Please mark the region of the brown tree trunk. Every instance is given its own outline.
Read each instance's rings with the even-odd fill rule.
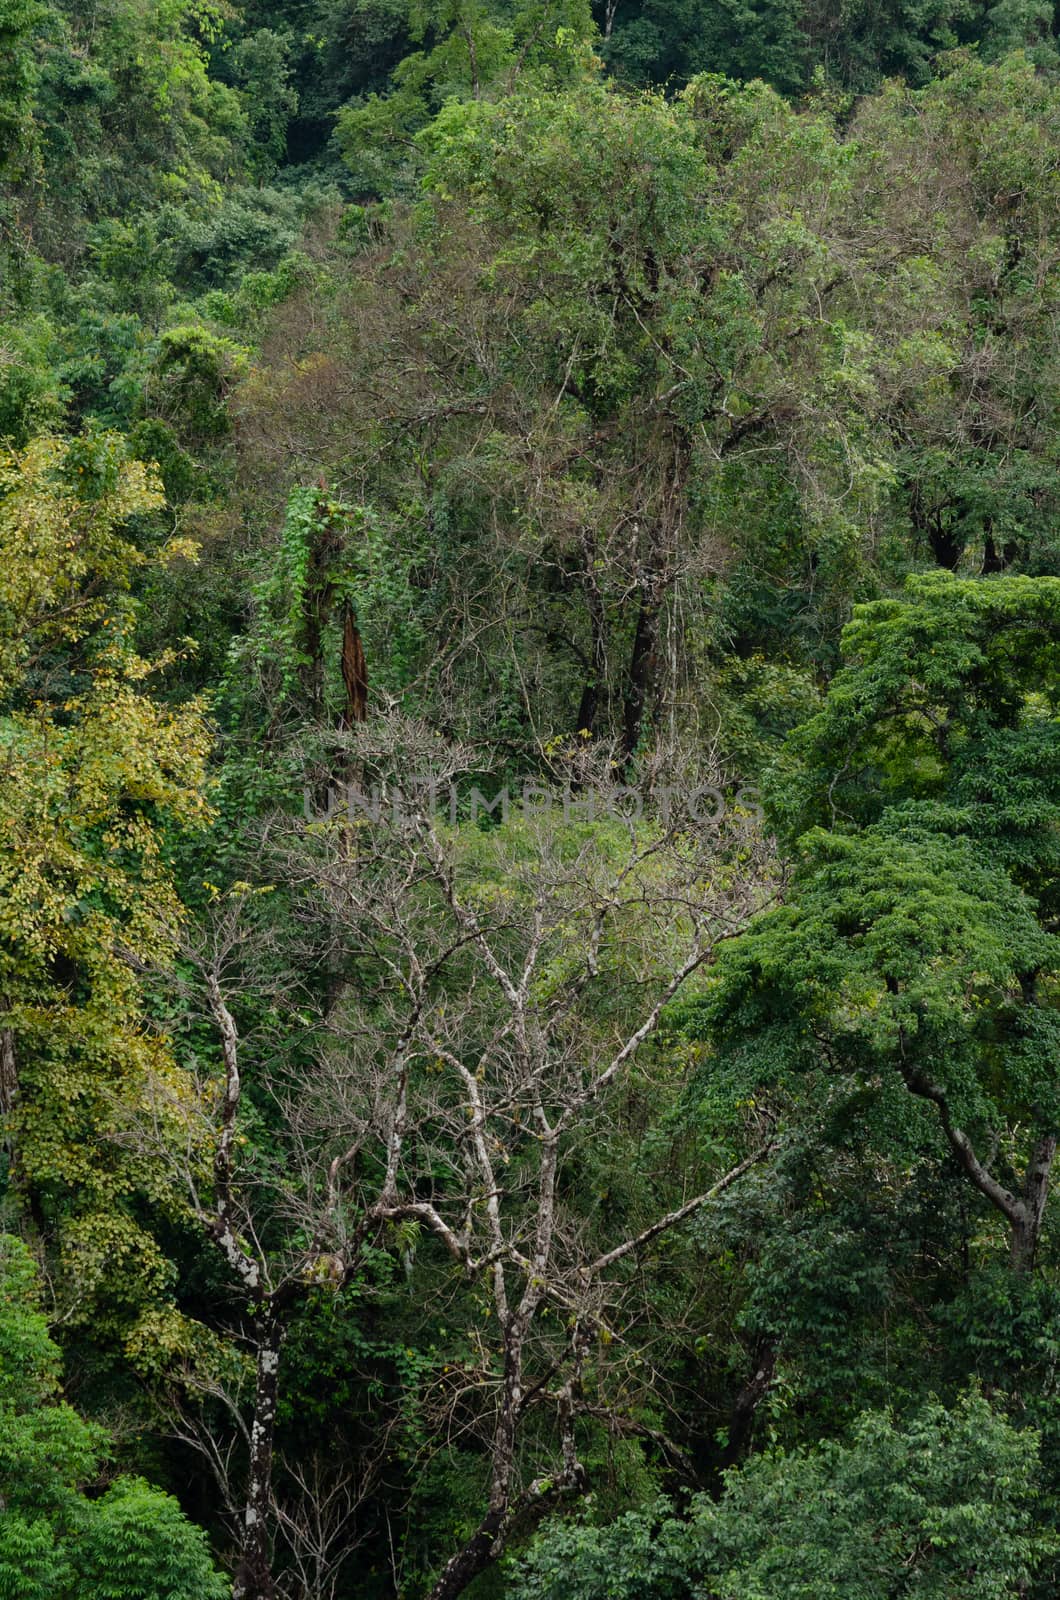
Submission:
[[[341,667],[346,696],[346,700],[341,719],[341,725],[345,730],[367,721],[368,676],[363,644],[352,605],[348,599],[344,602],[343,619],[343,638],[341,656]]]
[[[271,1486],[274,1436],[283,1328],[279,1320],[269,1311],[264,1314],[257,1351],[255,1401],[251,1435],[249,1474],[240,1557],[233,1583],[233,1600],[274,1600],[276,1590],[272,1574],[269,1532],[271,1517]]]
[[[2,1028],[0,1032],[0,1115],[6,1116],[13,1110],[18,1094],[18,1074],[13,1031],[9,1028]]]

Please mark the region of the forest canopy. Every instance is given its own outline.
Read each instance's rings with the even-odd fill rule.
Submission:
[[[78,0],[0,0],[0,1597],[21,1600],[883,1600],[1048,1600],[1060,1587],[1060,1424],[1056,1388],[1060,1245],[1053,1181],[1060,1113],[1060,17],[1041,0]]]

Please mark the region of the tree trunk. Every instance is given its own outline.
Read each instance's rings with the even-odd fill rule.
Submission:
[[[954,571],[959,564],[964,552],[966,541],[959,519],[959,507],[951,507],[948,503],[941,506],[928,507],[924,503],[921,487],[914,483],[910,498],[910,514],[914,526],[920,534],[926,538],[936,565],[946,570]],[[946,509],[954,509],[954,518],[948,525],[945,520]]]
[[[1019,548],[1017,542],[1006,542],[998,548],[993,535],[992,526],[988,524],[984,537],[984,553],[981,571],[985,576],[1004,572],[1016,558],[1019,552]]]
[[[586,545],[586,599],[590,629],[590,672],[583,689],[576,720],[575,732],[580,734],[583,730],[594,736],[597,732],[597,721],[599,716],[601,695],[607,684],[607,664],[606,625],[602,600],[592,567],[595,556],[595,546]]]
[[[343,637],[341,655],[341,667],[346,696],[346,701],[341,718],[341,728],[348,730],[367,720],[368,677],[363,644],[352,605],[347,598],[343,610]]]
[[[656,691],[658,670],[657,643],[661,601],[661,575],[656,561],[645,575],[641,585],[637,620],[630,660],[626,691],[623,751],[627,763],[632,759],[642,734],[646,710]]]
[[[955,571],[963,556],[966,544],[966,540],[958,522],[948,527],[943,524],[941,515],[928,525],[927,533],[934,561],[941,569]]]
[[[268,1311],[264,1315],[258,1343],[255,1402],[251,1434],[249,1474],[240,1557],[233,1584],[233,1600],[274,1600],[276,1591],[271,1568],[269,1529],[271,1520],[271,1486],[274,1434],[283,1328],[278,1318]]]
[[[668,441],[667,482],[660,486],[659,504],[647,531],[648,544],[637,574],[638,611],[627,680],[625,701],[624,754],[628,766],[643,735],[645,722],[657,714],[660,697],[658,638],[664,596],[675,579],[679,531],[682,525],[684,486],[688,470],[687,447],[674,438]]]
[[[1021,1214],[1011,1222],[1010,1260],[1017,1271],[1028,1273],[1033,1270],[1048,1194],[1050,1176],[1057,1149],[1057,1134],[1049,1134],[1039,1137],[1029,1161],[1023,1187]]]
[[[474,1579],[496,1559],[510,1513],[519,1415],[523,1406],[522,1371],[522,1352],[525,1335],[524,1320],[517,1311],[511,1318],[507,1331],[503,1396],[492,1442],[490,1501],[487,1511],[473,1535],[446,1565],[430,1594],[429,1600],[456,1600]]]
[[[758,1406],[768,1392],[773,1380],[777,1356],[776,1344],[766,1340],[757,1347],[754,1360],[755,1371],[750,1379],[739,1391],[733,1404],[726,1445],[722,1455],[721,1465],[724,1469],[734,1466],[743,1456],[750,1439]]]
[[[1033,1270],[1048,1194],[1049,1181],[1058,1143],[1057,1132],[1041,1133],[1035,1142],[1020,1190],[1015,1193],[994,1177],[978,1158],[966,1133],[954,1124],[945,1092],[920,1072],[905,1071],[903,1075],[910,1090],[936,1105],[944,1133],[964,1172],[974,1185],[1006,1219],[1010,1230],[1010,1261],[1015,1270],[1026,1273]]]
[[[495,1546],[505,1519],[505,1509],[491,1507],[475,1532],[460,1551],[448,1562],[430,1594],[429,1600],[456,1600],[477,1576],[491,1565],[495,1557]]]
[[[13,1031],[9,1028],[2,1028],[0,1032],[0,1115],[6,1116],[13,1110],[18,1094],[18,1074]]]
[[[335,601],[335,589],[332,570],[341,541],[338,528],[327,512],[327,503],[323,490],[314,506],[317,522],[307,554],[305,580],[301,603],[302,651],[303,659],[300,669],[301,685],[310,719],[316,723],[322,719],[324,704],[324,631],[331,617]]]
[[[998,574],[1004,570],[1004,561],[996,546],[991,527],[988,525],[984,538],[984,550],[983,561],[981,570],[984,575]]]

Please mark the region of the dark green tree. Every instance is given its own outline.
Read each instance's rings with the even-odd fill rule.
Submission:
[[[1060,803],[1060,732],[1056,717],[1060,653],[1060,581],[1024,579],[963,581],[934,574],[910,580],[902,597],[862,607],[844,634],[845,665],[832,682],[823,710],[792,736],[768,783],[773,815],[797,853],[790,903],[765,917],[719,961],[717,983],[703,1010],[708,1029],[774,1083],[803,1072],[867,1089],[893,1115],[898,1085],[932,1106],[955,1167],[1008,1223],[1013,1265],[1029,1270],[1037,1252],[1060,1125],[1060,1015],[1056,1003],[1060,948],[1055,931]]]
[[[950,1411],[933,1403],[903,1425],[884,1413],[862,1415],[846,1442],[828,1442],[811,1451],[763,1456],[727,1477],[725,1494],[717,1504],[703,1498],[693,1505],[691,1519],[678,1519],[665,1503],[646,1513],[627,1514],[609,1527],[555,1527],[540,1538],[514,1575],[514,1600],[683,1600],[690,1594],[721,1600],[881,1600],[912,1590],[933,1600],[1000,1600],[1025,1594],[1028,1579],[1054,1545],[1037,1523],[1038,1475],[1036,1434],[1015,1430],[973,1392]]]
[[[28,1252],[18,1239],[3,1233],[0,1246],[0,1594],[16,1600],[224,1600],[228,1587],[211,1562],[204,1533],[186,1520],[176,1501],[137,1478],[116,1478],[100,1497],[89,1497],[84,1491],[101,1485],[108,1440],[105,1431],[84,1421],[60,1396],[60,1355],[38,1306],[35,1271]]]

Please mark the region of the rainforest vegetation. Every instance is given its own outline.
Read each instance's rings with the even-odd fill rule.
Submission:
[[[0,1600],[1046,1600],[1060,1592],[1060,1222],[1053,1180],[1060,1121],[1060,12],[1044,0],[0,0]]]

